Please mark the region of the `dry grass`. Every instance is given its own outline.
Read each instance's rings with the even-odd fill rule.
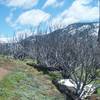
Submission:
[[[1,81],[0,82],[0,100],[64,100],[64,98],[55,87],[52,83],[50,79],[50,76],[46,75],[45,76],[42,72],[38,72],[36,69],[29,67],[31,66],[26,65],[25,62],[24,62],[17,60],[9,59],[0,57],[0,68],[6,69],[10,71],[10,73],[8,73],[4,76],[3,77]]]

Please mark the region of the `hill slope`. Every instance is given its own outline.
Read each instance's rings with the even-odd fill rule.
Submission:
[[[63,96],[62,96],[52,83],[50,80],[50,77],[46,75],[42,75],[44,74],[41,72],[39,72],[33,68],[30,68],[32,67],[26,65],[24,62],[18,61],[17,61],[10,59],[0,57],[0,70],[1,70],[0,72],[6,72],[6,74],[2,76],[0,76],[1,77],[0,84],[0,100],[56,100],[54,99],[60,100],[64,100]]]
[[[54,45],[58,46],[58,42],[60,42],[62,37],[63,40],[66,40],[70,38],[71,37],[78,39],[87,38],[87,36],[92,37],[93,41],[93,43],[90,43],[95,45],[97,40],[99,26],[99,23],[93,22],[89,23],[77,23],[69,25],[67,27],[60,29],[54,31],[48,34],[41,35],[37,35],[35,38],[35,36],[31,36],[25,39],[22,39],[20,42],[16,43],[0,43],[0,53],[5,54],[11,55],[17,58],[19,58],[20,55],[28,56],[32,58],[35,58],[36,56],[36,52],[35,47],[40,46],[37,48],[41,48],[39,47],[44,44],[49,45],[46,43],[50,43],[52,47],[52,44],[56,44]]]

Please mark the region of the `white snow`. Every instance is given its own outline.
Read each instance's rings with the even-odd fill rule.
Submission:
[[[83,91],[80,96],[83,100],[84,98],[91,95],[91,93],[92,95],[95,90],[95,86],[94,88],[93,84],[89,84],[85,86]],[[77,86],[73,80],[71,79],[60,79],[62,80],[58,81],[58,83],[66,86],[69,87],[77,88]],[[81,87],[82,85],[84,83],[81,83]]]
[[[93,30],[92,31],[94,32],[91,32],[91,36],[92,34],[93,36],[95,36],[93,35],[98,36],[99,27],[97,27]]]
[[[73,79],[62,79],[59,81],[57,82],[59,83],[66,86],[71,87],[76,87],[76,85],[74,81],[71,80]]]

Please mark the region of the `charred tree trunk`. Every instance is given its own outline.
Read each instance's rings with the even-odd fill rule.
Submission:
[[[53,80],[52,83],[56,86],[58,90],[66,96],[65,100],[81,100],[81,99],[76,93],[75,95],[75,90],[72,88],[67,87],[64,85],[59,84],[57,81],[58,80]]]
[[[96,55],[98,64],[100,64],[100,24],[99,26],[98,36],[97,43],[97,50]]]
[[[98,36],[98,40],[96,41],[98,41],[98,45],[100,45],[100,24],[99,26]]]

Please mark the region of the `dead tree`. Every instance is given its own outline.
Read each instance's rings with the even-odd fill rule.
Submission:
[[[57,37],[53,38],[53,36],[49,37],[46,37],[50,39],[44,40],[45,39],[41,40],[45,42],[42,43],[42,46],[40,48],[40,55],[42,60],[40,61],[48,67],[53,67],[62,66],[63,71],[62,69],[61,73],[62,73],[66,76],[67,76],[75,82],[76,86],[75,93],[77,97],[77,98],[81,98],[85,95],[84,88],[86,85],[92,83],[90,82],[95,82],[96,76],[96,72],[98,64],[96,59],[95,52],[95,47],[93,43],[93,38],[87,34],[86,36],[82,37],[72,36],[70,35],[61,37]],[[49,40],[51,41],[48,41]]]
[[[100,24],[99,26],[98,36],[97,43],[97,50],[96,55],[98,63],[100,64]]]

